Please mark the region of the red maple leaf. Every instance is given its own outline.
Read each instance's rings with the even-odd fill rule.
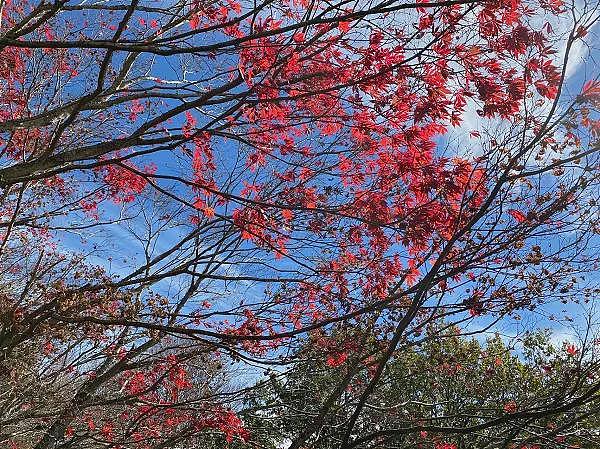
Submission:
[[[350,22],[348,21],[340,21],[338,25],[338,29],[343,33],[347,33],[350,29]]]
[[[509,211],[508,209],[508,214],[512,216],[516,221],[520,223],[524,222],[527,218],[525,214],[522,212],[516,209],[510,209]]]
[[[600,102],[600,80],[588,80],[584,85],[581,93],[578,99],[583,102],[594,102],[592,103]]]

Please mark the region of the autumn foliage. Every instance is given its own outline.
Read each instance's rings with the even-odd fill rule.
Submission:
[[[14,449],[100,448],[139,449],[260,445],[261,414],[244,408],[260,402],[262,372],[267,366],[285,377],[310,357],[322,370],[336,370],[319,408],[306,411],[309,419],[273,447],[393,447],[401,435],[426,433],[419,448],[456,449],[455,437],[471,427],[511,429],[532,413],[578,413],[598,398],[595,377],[567,395],[521,405],[499,397],[478,423],[427,426],[428,413],[412,408],[409,428],[376,419],[369,410],[390,365],[426,342],[479,333],[526,316],[564,323],[563,304],[584,306],[597,295],[600,84],[586,64],[586,81],[570,79],[573,49],[592,48],[597,6],[553,0],[347,1],[268,0],[258,3],[243,0],[94,2],[0,0],[0,388],[0,443]],[[489,447],[551,447],[543,437],[528,439],[517,433],[506,441]],[[580,362],[569,367],[589,374],[589,351],[570,342],[566,353]],[[334,424],[338,429],[323,446],[316,442]],[[438,369],[459,370],[456,365],[440,359]],[[338,412],[343,395],[353,396]]]

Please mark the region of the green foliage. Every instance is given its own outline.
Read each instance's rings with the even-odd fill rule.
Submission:
[[[595,365],[589,360],[583,365],[578,354],[570,354],[567,346],[558,348],[552,344],[548,331],[526,335],[515,349],[508,346],[498,334],[482,342],[452,333],[441,339],[425,339],[421,344],[402,348],[388,364],[377,387],[368,400],[363,415],[356,425],[353,434],[358,447],[447,448],[475,449],[488,448],[598,448],[593,435],[597,425],[598,401],[594,396],[596,388],[589,370]],[[347,370],[357,368],[360,372],[339,398],[321,423],[321,430],[306,446],[321,449],[337,448],[342,440],[345,426],[376,365],[374,356],[352,361],[341,367],[332,368],[310,356],[283,376],[273,373],[248,402],[244,416],[255,437],[266,448],[284,447],[297,433],[315,420],[334,386],[342,382]]]

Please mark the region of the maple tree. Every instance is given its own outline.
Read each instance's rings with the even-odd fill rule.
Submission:
[[[249,385],[212,385],[224,366],[292,366],[301,359],[306,337],[325,365],[343,373],[311,420],[291,437],[290,449],[309,446],[339,397],[352,385],[355,396],[338,438],[341,449],[372,444],[355,433],[391,359],[420,340],[443,338],[442,322],[478,333],[504,319],[530,313],[553,315],[553,304],[585,302],[597,295],[598,173],[600,82],[592,76],[573,93],[566,83],[572,49],[589,44],[598,6],[552,0],[345,1],[267,0],[261,3],[231,0],[155,2],[92,2],[0,0],[0,319],[0,374],[9,386],[0,420],[0,441],[12,449],[74,447],[149,448],[176,447],[208,437],[215,444],[252,444],[252,435],[238,413]],[[517,415],[519,404],[507,402],[503,411]],[[452,447],[452,441],[435,440],[438,447]],[[472,125],[473,112],[483,125]],[[570,28],[555,31],[566,20]]]

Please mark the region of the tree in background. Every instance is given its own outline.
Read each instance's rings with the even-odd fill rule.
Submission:
[[[288,437],[290,449],[311,447],[328,423],[340,420],[329,444],[343,449],[372,446],[396,437],[395,420],[370,421],[372,399],[387,392],[386,370],[404,357],[419,357],[413,348],[425,339],[438,346],[453,328],[474,335],[509,317],[556,315],[561,303],[585,302],[597,295],[599,81],[592,77],[574,87],[567,83],[572,59],[591,43],[599,5],[558,0],[454,0],[437,2],[305,1],[36,2],[0,0],[0,289],[0,383],[7,386],[0,418],[0,441],[11,448],[55,449],[61,447],[176,448],[191,444],[258,444],[237,413],[254,390],[253,380],[239,375],[269,366],[294,370],[306,350],[340,375],[322,389],[323,401]],[[557,402],[541,394],[507,411],[514,419],[488,414],[458,424],[505,436],[508,445],[522,441],[520,406],[544,415],[581,410],[571,397],[596,398],[596,383],[575,382],[572,395]],[[465,397],[452,406],[462,413],[474,398],[464,384]],[[430,443],[451,447],[434,428]],[[431,410],[406,408],[426,419]],[[350,389],[354,399],[337,408]]]
[[[572,343],[564,342],[562,346],[552,345],[546,332],[527,334],[517,346],[507,345],[498,335],[488,338],[484,344],[461,336],[457,329],[451,329],[444,338],[428,339],[423,344],[399,351],[389,362],[355,429],[356,439],[354,447],[401,448],[456,448],[473,449],[510,447],[522,449],[553,447],[578,448],[596,448],[598,442],[597,341],[586,341],[579,349]],[[327,392],[342,379],[343,373],[324,362],[308,340],[302,361],[282,376],[272,371],[269,380],[262,382],[258,394],[253,390],[243,416],[252,432],[264,447],[281,447],[293,439],[299,429],[308,425],[327,399]],[[329,407],[330,412],[324,420],[319,432],[312,437],[309,448],[337,448],[344,436],[345,425],[361,392],[361,385],[368,383],[370,374],[367,370],[352,383]]]

